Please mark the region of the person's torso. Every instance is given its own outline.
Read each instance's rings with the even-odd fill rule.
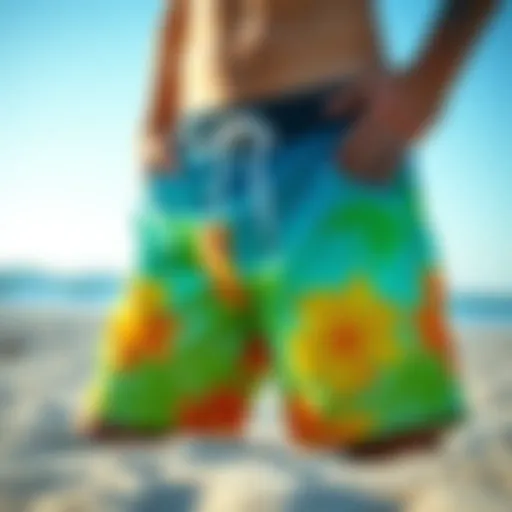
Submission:
[[[345,77],[351,77],[378,65],[380,58],[371,2],[367,0],[189,0],[180,73],[181,108],[187,110],[226,104],[241,100],[262,97],[308,85],[313,86]]]

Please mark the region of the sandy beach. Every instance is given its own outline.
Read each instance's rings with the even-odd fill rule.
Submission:
[[[398,459],[378,461],[352,461],[342,456],[305,452],[288,445],[280,429],[278,396],[269,384],[255,408],[246,440],[242,442],[212,441],[174,438],[140,446],[101,446],[81,439],[73,433],[72,422],[78,399],[90,373],[95,343],[103,322],[103,311],[90,311],[3,307],[0,311],[0,511],[60,512],[65,511],[197,511],[201,512],[290,511],[376,511],[403,510],[415,512],[474,511],[507,511],[512,509],[512,327],[496,325],[460,325],[456,329],[472,417],[451,434],[437,453],[405,455]]]

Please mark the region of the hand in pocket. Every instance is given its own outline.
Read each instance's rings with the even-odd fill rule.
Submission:
[[[339,153],[340,163],[357,177],[365,181],[377,183],[388,181],[399,165],[405,152],[419,136],[423,135],[434,114],[437,110],[435,102],[429,100],[422,92],[422,88],[416,85],[411,78],[406,75],[377,74],[367,78],[348,87],[332,98],[328,106],[329,115],[339,116],[350,115],[355,117],[356,121],[341,145]]]

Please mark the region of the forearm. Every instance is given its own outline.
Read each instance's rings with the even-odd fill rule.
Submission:
[[[149,133],[165,134],[172,129],[176,116],[178,96],[178,74],[183,35],[183,14],[180,0],[174,0],[172,7],[168,6],[158,37],[154,76],[149,103],[146,116],[144,130]]]
[[[426,47],[409,71],[410,77],[423,92],[429,97],[438,97],[443,95],[444,91],[450,87],[471,48],[499,3],[499,0],[451,0],[446,3],[439,21]]]

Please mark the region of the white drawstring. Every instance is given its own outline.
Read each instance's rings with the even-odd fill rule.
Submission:
[[[258,117],[249,113],[236,113],[227,119],[215,135],[212,142],[214,151],[216,151],[219,164],[213,183],[211,201],[216,212],[221,211],[225,197],[225,191],[228,186],[228,182],[234,170],[231,159],[236,141],[248,137],[254,144],[254,156],[251,166],[251,191],[253,198],[256,215],[269,240],[273,241],[275,236],[275,224],[274,199],[272,195],[272,186],[269,175],[269,164],[275,144],[275,137],[270,128]]]

